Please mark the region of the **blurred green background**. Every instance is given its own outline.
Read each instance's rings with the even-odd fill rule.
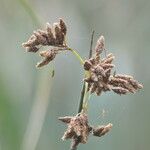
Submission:
[[[99,35],[104,34],[106,41],[106,48],[116,56],[115,62],[118,73],[124,73],[132,75],[144,85],[144,89],[134,95],[130,94],[126,96],[119,96],[112,93],[104,93],[99,97],[92,95],[89,104],[89,113],[90,123],[94,125],[112,123],[113,125],[111,132],[102,138],[90,137],[87,144],[78,146],[78,150],[105,150],[150,150],[150,102],[149,98],[150,82],[150,71],[148,62],[150,55],[149,45],[150,43],[150,1],[148,0],[63,0],[26,0],[44,26],[46,22],[52,23],[57,21],[60,17],[64,19],[68,26],[68,42],[71,47],[77,49],[80,54],[85,58],[87,57],[90,45],[91,32],[94,29],[96,33],[94,39],[95,43]],[[58,116],[72,115],[76,114],[82,84],[83,70],[79,63],[71,53],[63,54],[59,55],[54,62],[42,69],[36,69],[34,64],[41,59],[37,54],[26,53],[24,48],[20,45],[26,41],[33,31],[39,28],[32,13],[25,4],[23,0],[0,0],[0,150],[67,150],[70,146],[70,141],[62,142],[61,137],[67,127],[57,120]],[[51,69],[55,67],[55,78],[51,78]],[[104,109],[105,115],[102,114]]]

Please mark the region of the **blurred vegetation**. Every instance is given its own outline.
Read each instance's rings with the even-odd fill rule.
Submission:
[[[150,148],[150,132],[149,128],[150,124],[150,108],[149,110],[150,102],[149,98],[150,82],[150,71],[148,63],[150,52],[149,48],[150,34],[150,21],[149,17],[150,11],[150,0],[125,0],[127,1],[115,0],[108,1],[100,0],[77,0],[73,1],[61,0],[28,0],[31,7],[43,25],[47,22],[54,23],[60,16],[67,22],[68,28],[68,42],[70,46],[78,50],[83,57],[88,57],[88,53],[90,45],[90,36],[93,29],[96,31],[95,40],[101,34],[105,35],[106,43],[106,47],[109,51],[114,53],[117,61],[115,63],[118,69],[117,72],[127,73],[132,75],[144,84],[144,89],[134,95],[122,96],[118,96],[111,93],[107,94],[103,94],[99,97],[92,96],[90,102],[89,116],[92,124],[98,124],[112,122],[114,126],[111,132],[101,139],[91,137],[86,145],[80,145],[79,150],[93,149],[122,150],[139,150],[143,149],[146,150]],[[56,150],[69,149],[70,141],[64,142],[60,139],[65,128],[57,119],[60,116],[76,114],[81,88],[82,82],[83,71],[76,59],[70,54],[57,56],[57,61],[41,70],[35,68],[36,61],[40,59],[38,55],[27,54],[21,45],[31,35],[32,31],[39,27],[37,19],[28,8],[24,0],[0,0],[0,90],[0,150],[20,150],[22,146],[22,142],[24,138],[33,106],[38,98],[44,102],[45,95],[49,96],[49,103],[45,119],[35,150]],[[51,83],[50,70],[52,66],[55,66],[55,75],[51,89],[48,88]],[[103,108],[107,114],[102,116]],[[43,109],[41,105],[39,111]]]

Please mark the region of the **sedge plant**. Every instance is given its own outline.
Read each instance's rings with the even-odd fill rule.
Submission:
[[[64,123],[68,126],[61,140],[72,139],[71,146],[70,150],[76,150],[78,145],[81,143],[86,144],[90,133],[94,136],[100,137],[104,135],[109,132],[112,127],[111,123],[106,124],[108,125],[103,125],[95,127],[89,124],[87,112],[89,107],[88,102],[91,94],[95,94],[99,97],[103,92],[107,92],[111,91],[115,93],[120,95],[124,95],[130,93],[134,93],[139,90],[143,88],[143,85],[136,81],[132,76],[123,74],[118,74],[112,70],[115,66],[113,63],[115,56],[111,53],[106,54],[106,53],[105,42],[104,36],[100,36],[97,41],[94,49],[92,48],[94,31],[92,34],[91,46],[88,59],[83,59],[77,51],[70,47],[67,42],[67,26],[63,19],[59,19],[59,22],[55,23],[51,26],[48,22],[46,25],[46,29],[42,30],[41,29],[34,31],[28,41],[22,44],[28,53],[29,52],[35,53],[39,52],[39,54],[43,59],[37,63],[36,67],[41,68],[47,65],[54,60],[56,56],[63,52],[71,52],[77,59],[80,63],[83,68],[84,72],[83,83],[83,88],[82,88],[78,111],[75,116],[71,116],[59,117],[58,119]],[[41,47],[50,47],[46,50],[40,51]],[[105,53],[105,54],[102,58],[102,53]]]

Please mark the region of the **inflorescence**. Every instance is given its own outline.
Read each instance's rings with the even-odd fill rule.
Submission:
[[[89,125],[88,120],[87,114],[86,114],[82,112],[75,116],[71,116],[61,117],[58,119],[60,120],[68,125],[68,127],[64,134],[61,140],[72,139],[71,150],[76,150],[77,147],[79,143],[83,143],[83,144],[87,143],[88,137],[91,132],[93,136],[95,136],[100,137],[104,135],[108,132],[109,132],[112,127],[112,124],[110,123],[104,126],[93,127]]]
[[[100,36],[95,47],[95,53],[93,57],[85,61],[84,65],[84,69],[89,72],[90,75],[83,80],[88,83],[88,91],[92,92],[90,93],[94,93],[94,92],[98,95],[99,95],[103,92],[102,91],[106,92],[107,91],[111,91],[111,90],[118,94],[125,94],[130,93],[128,92],[134,93],[139,89],[143,88],[142,84],[138,83],[132,76],[119,74],[113,74],[112,76],[112,69],[116,66],[113,64],[112,63],[115,57],[114,56],[112,53],[110,53],[105,57],[102,59],[100,56],[105,49],[105,45],[104,43],[105,41],[103,36]]]
[[[83,65],[83,67],[86,73],[84,80],[87,84],[87,90],[90,94],[95,93],[99,95],[103,92],[112,91],[120,95],[130,93],[134,93],[138,90],[143,88],[143,86],[131,76],[122,74],[113,73],[113,68],[116,66],[112,63],[115,57],[112,53],[106,54],[105,44],[105,40],[103,36],[99,38],[94,49],[94,54],[88,59],[84,61],[78,53],[74,50],[68,47],[66,41],[67,27],[64,21],[60,18],[59,23],[55,23],[51,26],[48,22],[45,30],[38,30],[33,32],[33,33],[27,42],[22,44],[24,48],[26,48],[26,52],[32,52],[37,53],[42,46],[50,46],[49,50],[39,52],[40,56],[44,58],[41,62],[37,63],[37,67],[41,67],[46,65],[54,59],[58,53],[67,50],[73,52]],[[68,125],[68,127],[62,138],[63,140],[68,139],[72,139],[71,150],[76,150],[79,143],[86,143],[88,139],[89,134],[92,133],[92,135],[100,137],[106,134],[112,128],[112,124],[110,123],[104,126],[93,127],[89,125],[86,111],[84,111],[84,107],[82,104],[82,111],[76,115],[72,116],[60,117],[59,120],[60,120]],[[102,54],[105,50],[105,56],[106,57],[102,58]]]
[[[48,64],[51,61],[55,58],[56,54],[57,54],[61,51],[66,50],[66,46],[65,39],[67,31],[67,28],[65,22],[61,19],[60,18],[59,23],[54,23],[52,27],[49,23],[47,23],[46,28],[46,30],[38,30],[33,32],[33,33],[27,42],[22,44],[26,49],[27,52],[32,52],[36,53],[41,47],[42,46],[51,46],[51,48],[46,51],[42,51],[38,54],[41,54],[39,55],[45,58],[35,66],[40,67],[41,67]]]

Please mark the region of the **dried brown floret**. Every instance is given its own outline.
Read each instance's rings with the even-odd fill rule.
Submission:
[[[55,45],[55,39],[54,35],[52,31],[52,27],[48,22],[46,25],[47,37],[48,46],[49,45]]]
[[[87,59],[84,63],[84,69],[86,70],[90,70],[91,66],[92,68],[92,63],[88,60]]]
[[[116,78],[112,76],[111,75],[109,84],[112,84],[114,86],[124,85],[128,83],[129,82],[124,79],[118,78]]]
[[[36,39],[34,39],[38,42],[36,43],[40,43],[36,46],[41,45],[43,46],[48,45],[47,39],[44,35],[43,37],[43,33],[39,30],[35,31],[32,33],[35,35]],[[44,31],[43,30],[43,32],[44,32]]]
[[[105,72],[104,67],[98,64],[99,65],[94,66],[91,70],[95,75],[100,75],[105,76]]]
[[[55,24],[54,26],[55,34],[55,44],[57,45],[61,45],[59,46],[63,45],[64,39],[64,37],[65,39],[64,34],[61,30],[59,26],[59,24]]]
[[[34,47],[40,44],[38,43],[37,38],[35,35],[32,35],[27,42],[22,44],[22,46],[26,48],[30,47]]]
[[[35,45],[34,47],[26,47],[26,51],[28,52],[32,52],[36,53],[39,49],[39,47],[38,49]]]
[[[101,54],[102,52],[105,48],[105,41],[104,36],[100,36],[100,37],[97,41],[95,48],[96,53]]]
[[[98,96],[101,95],[102,92],[102,88],[97,87],[95,91]]]
[[[70,123],[70,122],[72,118],[73,117],[67,116],[63,117],[59,117],[59,120],[65,123]]]
[[[123,94],[127,94],[129,91],[127,89],[120,87],[112,87],[112,90],[116,93],[120,95]]]
[[[100,65],[102,66],[104,70],[115,67],[115,65],[107,63],[103,64]]]
[[[92,94],[93,93],[95,92],[99,95],[101,92],[97,92],[99,93],[96,92],[97,91],[97,87],[98,88],[96,84],[93,84],[89,86],[89,90]],[[88,85],[89,85],[89,84],[88,83]],[[100,88],[99,89],[100,91]]]
[[[101,137],[102,136],[109,132],[113,125],[110,123],[104,126],[105,125],[101,126],[98,127],[93,129],[92,134],[95,136]]]
[[[137,83],[139,82],[133,79],[130,79],[129,81],[132,86],[137,90],[138,89],[142,89],[143,87],[143,85],[139,83]]]
[[[40,53],[40,56],[44,57],[44,58],[41,62],[37,63],[36,67],[38,67],[38,68],[48,64],[48,63],[54,59],[57,53],[58,52],[53,49],[50,50],[45,51],[41,51]]]
[[[128,80],[133,79],[133,77],[129,75],[120,74],[116,74],[115,77],[116,78],[118,78]]]
[[[67,27],[64,21],[62,20],[64,19],[60,19],[60,24],[59,22],[62,33],[64,33],[65,36],[67,32]]]

